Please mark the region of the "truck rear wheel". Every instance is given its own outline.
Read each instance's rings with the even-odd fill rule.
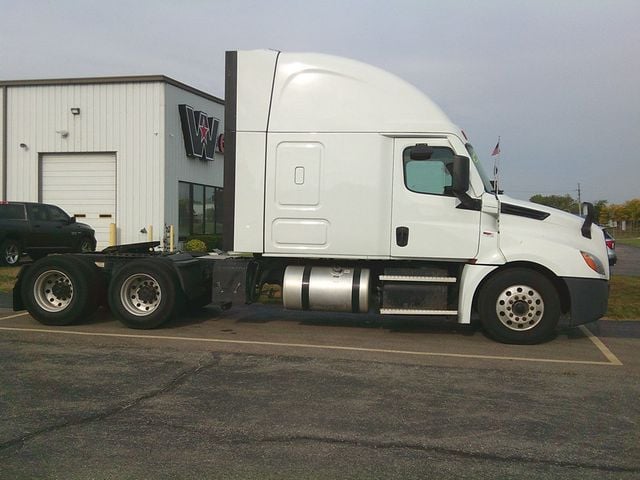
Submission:
[[[101,283],[99,272],[96,266],[75,257],[59,255],[53,255],[37,261],[27,269],[21,282],[21,291],[22,299],[29,313],[39,322],[46,325],[67,325],[78,321],[94,313],[98,306],[98,298],[100,293]]]
[[[131,262],[118,271],[111,281],[108,296],[111,310],[128,328],[143,329],[149,329],[157,327],[169,320],[175,314],[177,303],[179,284],[171,266],[164,262],[156,259],[145,259]]]
[[[516,268],[500,272],[489,279],[483,287],[478,302],[478,307],[482,324],[486,332],[497,341],[514,344],[537,344],[549,339],[555,331],[560,315],[560,302],[558,293],[552,282],[539,272],[522,268]]]

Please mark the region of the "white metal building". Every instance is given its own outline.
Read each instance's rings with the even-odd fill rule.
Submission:
[[[223,157],[216,145],[223,130],[224,104],[222,100],[164,76],[137,76],[46,80],[0,81],[0,196],[5,201],[38,201],[58,205],[79,221],[95,227],[99,250],[108,244],[109,224],[116,223],[118,244],[147,241],[150,225],[155,240],[162,240],[167,225],[174,225],[176,242],[194,234],[221,234],[221,190],[223,179]]]

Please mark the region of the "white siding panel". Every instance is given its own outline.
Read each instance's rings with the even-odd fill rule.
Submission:
[[[40,178],[39,165],[43,157],[50,154],[80,154],[114,152],[117,156],[116,174],[117,212],[119,243],[146,241],[148,236],[138,233],[143,227],[154,226],[155,239],[159,239],[164,225],[164,141],[164,82],[159,82],[86,85],[24,86],[8,87],[7,113],[8,117],[7,148],[7,199],[38,201],[39,190],[46,191],[45,185],[39,185]],[[71,115],[71,107],[80,108],[80,115]],[[19,148],[20,143],[26,144],[27,148]]]
[[[0,90],[0,200],[5,199],[4,184],[4,167],[3,163],[5,160],[3,157],[5,137],[4,139],[4,98],[6,94],[6,87],[2,87]]]

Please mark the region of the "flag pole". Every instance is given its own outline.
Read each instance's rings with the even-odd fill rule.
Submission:
[[[501,153],[499,148],[499,150],[496,159],[496,173],[497,171],[496,180],[496,193],[500,192],[499,186],[501,183],[500,179],[501,175],[501,163],[500,165]],[[500,138],[500,136],[498,141],[499,143]]]
[[[494,156],[494,187],[497,195],[499,191],[499,180],[500,176],[499,171],[501,150],[500,149],[500,137],[499,135],[497,143],[491,155]]]

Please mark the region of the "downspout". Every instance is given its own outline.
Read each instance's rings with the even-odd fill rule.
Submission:
[[[7,91],[8,87],[6,85],[2,87],[2,130],[0,138],[2,139],[2,151],[1,155],[2,169],[2,200],[7,201],[7,133],[8,129],[7,120],[8,115],[7,114],[8,109],[7,100]]]

